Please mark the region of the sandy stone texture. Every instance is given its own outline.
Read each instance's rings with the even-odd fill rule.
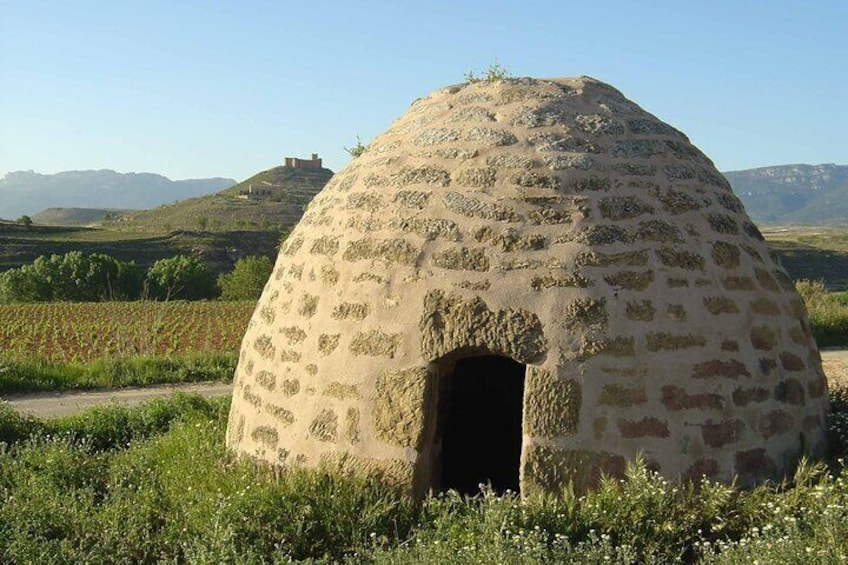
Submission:
[[[521,492],[556,491],[568,481],[589,489],[603,472],[618,474],[638,454],[670,479],[709,478],[748,485],[783,476],[801,456],[824,452],[827,386],[802,301],[725,179],[684,134],[651,115],[610,86],[587,77],[546,80],[523,78],[449,86],[418,100],[319,192],[284,245],[242,343],[227,441],[233,451],[283,465],[331,465],[356,473],[380,473],[414,496],[439,487],[441,395],[457,360],[478,355],[504,355],[526,366],[520,475]]]

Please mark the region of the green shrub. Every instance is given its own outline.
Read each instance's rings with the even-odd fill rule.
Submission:
[[[138,434],[127,442],[121,430],[130,422],[158,421],[150,406],[128,410],[118,418],[99,412],[63,422],[65,429],[22,442],[0,454],[0,562],[210,562],[255,560],[326,559],[335,562],[364,553],[372,544],[372,531],[395,540],[407,535],[417,516],[416,505],[378,482],[344,478],[327,473],[303,471],[276,474],[263,465],[232,459],[225,449],[223,439],[228,403],[194,399],[187,406],[173,407],[169,423],[145,428],[144,432],[165,433],[144,441]],[[115,450],[103,451],[99,438],[110,437]]]
[[[814,308],[823,302],[826,291],[823,280],[818,280],[800,279],[795,282],[795,288],[805,303],[808,308]]]
[[[122,262],[104,254],[86,254],[75,251],[62,255],[40,256],[32,264],[13,269],[0,274],[0,302],[6,303],[19,302],[64,301],[85,302],[118,299],[122,300],[138,298],[141,290],[141,272],[134,262]]]
[[[173,300],[177,299],[192,300],[211,298],[215,295],[216,288],[214,279],[212,274],[206,266],[199,258],[186,255],[177,255],[170,258],[157,260],[149,269],[145,281],[149,297],[158,300]]]
[[[40,431],[43,427],[41,422],[33,418],[25,416],[20,414],[8,404],[0,402],[0,444],[12,444],[26,439]]]
[[[271,259],[265,256],[250,256],[239,260],[235,263],[233,271],[219,276],[217,282],[221,298],[225,300],[258,300],[264,287],[271,275],[274,266]]]

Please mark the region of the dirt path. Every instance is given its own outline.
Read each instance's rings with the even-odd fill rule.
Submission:
[[[831,387],[838,385],[843,387],[848,386],[848,350],[843,349],[827,350],[821,350],[821,355],[824,372],[827,377]]]
[[[94,406],[116,402],[133,406],[155,398],[167,396],[177,391],[198,394],[205,397],[221,396],[231,393],[233,385],[229,383],[216,383],[204,382],[129,388],[81,392],[41,393],[21,395],[9,395],[2,399],[18,411],[39,418],[54,418],[72,415]]]
[[[136,405],[148,400],[169,395],[177,391],[196,393],[206,397],[221,396],[232,392],[232,384],[212,383],[189,383],[183,384],[84,392],[44,393],[8,396],[2,399],[20,412],[32,415],[39,418],[54,418],[74,414],[93,406],[115,402]],[[823,366],[831,387],[837,385],[848,386],[848,349],[821,350]]]

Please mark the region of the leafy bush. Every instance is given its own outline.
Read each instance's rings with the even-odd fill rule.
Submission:
[[[7,404],[0,401],[0,444],[12,444],[23,440],[29,437],[41,429],[41,423],[33,418],[20,414]]]
[[[271,259],[265,256],[250,256],[239,260],[235,263],[233,271],[219,276],[217,283],[221,294],[221,298],[225,300],[258,300],[264,287],[271,275],[274,266]]]
[[[149,298],[164,300],[182,299],[191,300],[210,298],[214,296],[216,288],[213,276],[207,267],[199,258],[185,255],[177,255],[173,257],[156,261],[147,272],[146,282]]]
[[[134,262],[122,262],[104,254],[86,254],[75,251],[62,255],[40,256],[32,264],[13,269],[0,274],[0,302],[8,303],[15,302],[66,301],[79,302],[138,298],[141,288],[141,272]]]

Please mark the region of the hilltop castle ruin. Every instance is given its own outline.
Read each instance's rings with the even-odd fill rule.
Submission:
[[[318,153],[312,153],[310,160],[295,158],[297,157],[285,157],[285,166],[292,168],[308,168],[312,169],[317,168],[322,168],[322,159],[318,157]]]

